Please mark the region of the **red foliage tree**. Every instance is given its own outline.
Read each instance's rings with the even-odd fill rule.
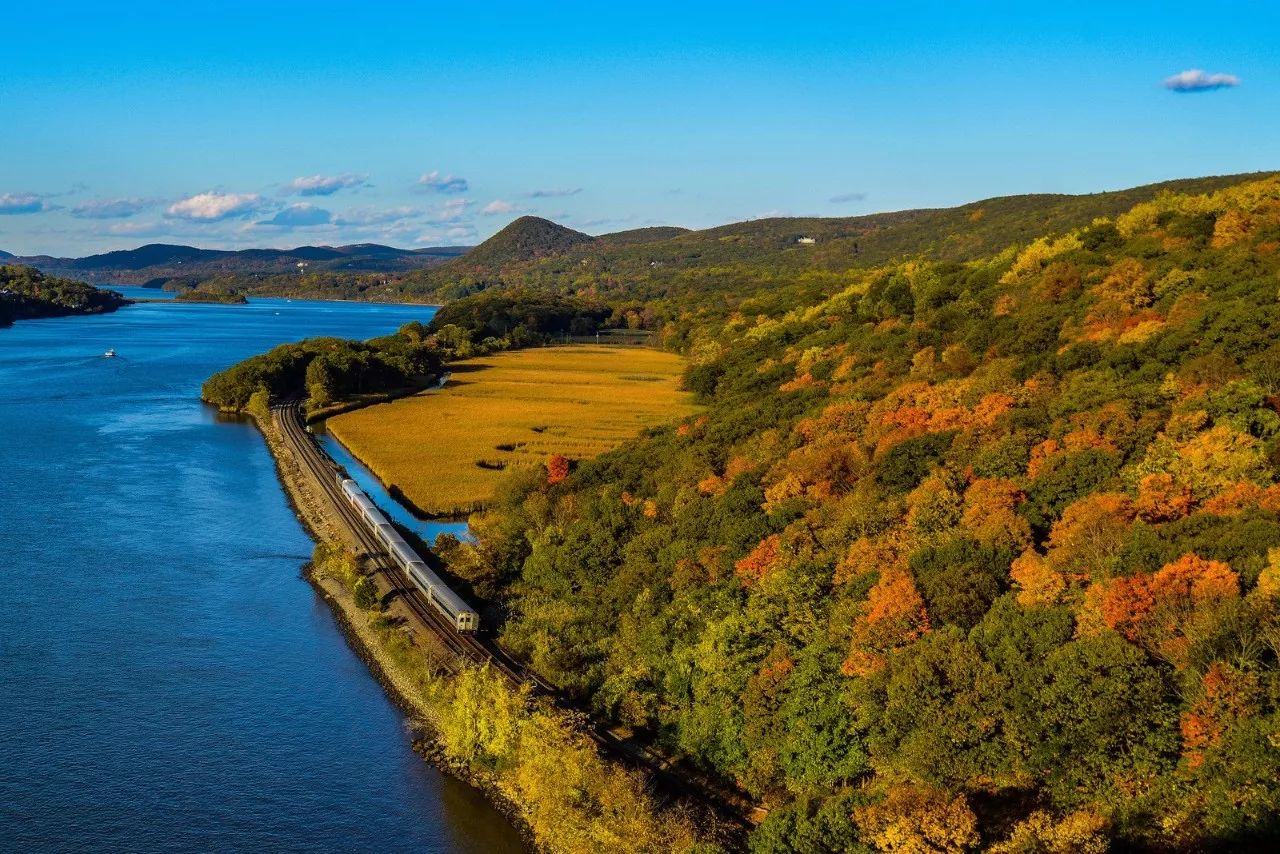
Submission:
[[[568,459],[559,454],[554,454],[549,457],[546,462],[547,476],[547,484],[554,485],[564,482],[568,477],[570,467]]]

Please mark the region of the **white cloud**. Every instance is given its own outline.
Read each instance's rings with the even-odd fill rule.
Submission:
[[[351,209],[333,218],[334,224],[346,227],[364,227],[398,222],[408,219],[416,218],[424,214],[421,209],[405,206],[390,209],[362,208]]]
[[[244,216],[255,213],[263,209],[264,205],[261,195],[255,193],[245,194],[206,192],[189,197],[170,206],[165,213],[168,217],[198,222],[214,222],[238,216]]]
[[[582,187],[574,188],[558,188],[540,189],[534,190],[526,194],[528,198],[545,198],[564,197],[576,195],[582,192]]]
[[[0,215],[14,215],[38,213],[47,209],[42,196],[31,193],[2,193],[0,197]]]
[[[330,211],[305,203],[290,205],[278,212],[270,219],[258,222],[259,226],[274,226],[288,228],[324,225],[331,223],[333,219]]]
[[[484,215],[488,216],[513,213],[520,210],[515,203],[503,200],[494,200],[483,207],[480,212]]]
[[[466,179],[452,175],[444,176],[437,170],[422,175],[416,183],[415,187],[421,191],[449,194],[462,193],[468,191],[469,185]]]
[[[1191,92],[1208,91],[1234,87],[1240,85],[1240,80],[1236,75],[1221,73],[1208,73],[1199,69],[1188,69],[1164,79],[1165,88],[1178,92]]]
[[[131,217],[156,203],[151,200],[133,197],[114,198],[86,200],[72,207],[70,211],[71,215],[78,218],[91,219],[115,219]]]
[[[846,192],[830,197],[829,202],[833,204],[838,204],[852,202],[857,202],[865,200],[867,195],[865,192]]]
[[[298,177],[285,186],[288,192],[303,196],[329,196],[343,189],[358,187],[366,183],[368,179],[367,175],[345,173],[340,175],[333,176],[315,175]]]

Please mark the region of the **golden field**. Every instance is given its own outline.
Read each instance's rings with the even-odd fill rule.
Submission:
[[[505,468],[541,465],[554,453],[576,460],[595,456],[624,442],[644,428],[672,421],[697,411],[690,395],[678,389],[684,360],[674,354],[639,348],[580,345],[522,350],[466,360],[451,366],[452,375],[445,388],[332,417],[328,429],[389,487],[395,486],[423,512],[441,515],[468,512],[489,502]]]

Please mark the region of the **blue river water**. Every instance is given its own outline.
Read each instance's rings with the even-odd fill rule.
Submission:
[[[150,303],[127,307],[111,315],[21,322],[0,332],[0,549],[4,571],[0,591],[0,850],[503,852],[524,850],[516,832],[476,791],[439,773],[413,753],[404,718],[347,645],[326,605],[299,574],[313,547],[287,503],[261,437],[251,425],[221,420],[198,400],[199,383],[212,372],[276,344],[316,335],[371,337],[433,313],[423,307],[262,299],[243,306]]]
[[[439,535],[446,533],[462,539],[470,538],[467,521],[445,521],[433,519],[419,520],[405,507],[393,499],[374,473],[361,463],[336,437],[323,431],[321,426],[318,438],[322,446],[333,459],[345,468],[347,472],[393,521],[416,533],[427,545],[433,545]]]

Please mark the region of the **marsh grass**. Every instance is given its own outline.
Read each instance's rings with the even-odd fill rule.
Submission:
[[[516,468],[542,465],[552,453],[579,460],[595,456],[637,435],[642,429],[675,420],[696,411],[690,396],[679,389],[683,361],[673,354],[647,349],[582,345],[521,350],[467,360],[452,366],[452,377],[445,388],[333,417],[328,423],[329,430],[388,485],[393,485],[426,513],[440,515],[469,512],[490,501],[504,473]]]

